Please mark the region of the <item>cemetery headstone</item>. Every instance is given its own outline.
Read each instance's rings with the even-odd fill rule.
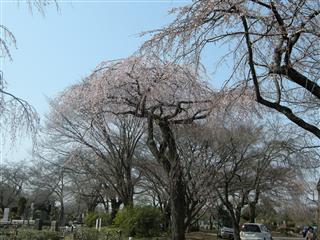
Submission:
[[[33,220],[34,210],[34,204],[32,201],[30,208],[30,216],[29,220]]]
[[[35,229],[38,230],[42,230],[43,222],[43,220],[41,219],[36,219],[35,222]]]
[[[58,226],[57,221],[51,221],[51,231],[58,231]]]
[[[5,208],[4,210],[3,217],[2,221],[4,222],[8,222],[9,218],[9,214],[10,210],[9,208]]]

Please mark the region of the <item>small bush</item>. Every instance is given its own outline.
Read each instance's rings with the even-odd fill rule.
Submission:
[[[159,209],[148,206],[142,207],[132,207],[123,209],[118,212],[114,220],[114,225],[120,228],[123,233],[128,236],[147,237],[155,236],[159,236],[160,232],[160,225],[163,219],[161,213]]]
[[[102,218],[102,226],[107,226],[112,225],[111,215],[109,214],[104,213],[100,213],[98,216]]]
[[[73,239],[76,240],[98,240],[99,238],[99,234],[97,230],[92,228],[84,228],[80,230],[75,232],[73,236]]]
[[[96,229],[92,228],[83,227],[78,229],[77,229],[74,231],[72,239],[75,240],[96,240],[115,239],[120,239],[119,231],[118,230],[120,229],[110,228],[101,228],[101,230],[99,233]]]
[[[86,226],[91,227],[95,226],[95,222],[98,217],[98,214],[95,212],[89,212],[85,217],[84,222]]]
[[[28,229],[19,229],[18,232],[17,237],[14,239],[19,240],[59,240],[59,233],[57,232],[48,231],[44,230],[41,231]]]

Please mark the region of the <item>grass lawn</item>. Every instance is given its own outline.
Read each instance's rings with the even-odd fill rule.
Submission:
[[[191,233],[188,233],[186,236],[187,240],[216,240],[218,239],[216,235],[216,234],[211,233],[207,232],[195,232]]]

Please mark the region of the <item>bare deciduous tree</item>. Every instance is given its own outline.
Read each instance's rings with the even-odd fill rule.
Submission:
[[[56,197],[59,207],[59,211],[58,220],[59,224],[63,226],[65,223],[65,203],[71,196],[71,180],[69,176],[70,169],[64,164],[65,160],[61,156],[57,156],[60,157],[57,161],[50,160],[52,161],[47,161],[43,158],[36,164],[32,167],[29,182],[31,184],[33,191],[33,195],[37,196],[37,193],[43,194],[44,192],[46,195],[45,200],[52,196]]]
[[[232,221],[235,235],[235,239],[240,239],[239,235],[240,231],[239,226],[242,211],[246,206],[249,210],[250,221],[255,223],[256,213],[256,207],[263,196],[270,196],[275,193],[279,197],[275,200],[283,200],[281,197],[289,198],[289,192],[296,187],[297,174],[296,169],[287,164],[288,160],[287,155],[290,155],[284,149],[288,143],[275,137],[268,136],[268,139],[264,139],[267,134],[261,127],[254,126],[251,121],[251,124],[226,123],[214,128],[213,138],[211,146],[214,158],[211,158],[213,166],[211,168],[213,172],[211,182],[207,184],[212,188],[228,211]]]
[[[1,166],[0,171],[0,208],[2,209],[14,206],[14,204],[17,204],[18,199],[21,195],[23,192],[25,185],[27,185],[28,175],[26,171],[25,172],[26,166],[25,164],[21,162],[22,163],[9,164]]]
[[[186,188],[186,225],[187,231],[191,231],[191,227],[194,226],[202,215],[208,211],[208,205],[211,189],[206,187],[208,184],[208,179],[211,179],[212,172],[210,171],[211,167],[212,159],[215,155],[210,147],[204,136],[208,134],[207,129],[204,124],[197,124],[195,123],[190,126],[180,127],[176,130],[179,153],[181,156]]]
[[[77,95],[79,92],[71,88],[66,91],[56,100],[51,102],[52,110],[47,120],[46,128],[47,136],[56,143],[56,149],[60,148],[74,156],[72,160],[80,162],[79,166],[93,177],[100,179],[107,186],[112,189],[126,206],[133,205],[134,186],[139,179],[139,172],[134,168],[135,155],[144,129],[141,121],[130,116],[117,116],[104,113],[104,103],[94,99],[94,93],[89,93],[93,96],[90,101],[96,101],[94,109],[84,103],[90,99],[85,95]],[[52,142],[46,145],[53,150]],[[58,142],[64,142],[58,147]]]

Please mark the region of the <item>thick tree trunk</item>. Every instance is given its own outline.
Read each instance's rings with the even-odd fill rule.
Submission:
[[[93,199],[92,201],[92,198],[90,202],[90,199],[88,203],[87,204],[89,213],[90,212],[94,212],[96,207],[97,207],[98,203],[97,199]]]
[[[170,188],[171,210],[171,220],[172,240],[185,240],[185,215],[186,211],[185,206],[185,188],[184,183],[182,177],[182,171],[179,169],[172,169],[170,176],[171,181],[170,182]]]
[[[229,206],[227,206],[227,208],[229,212],[231,218],[234,234],[234,240],[240,240],[240,225],[239,227],[240,222],[241,212],[241,208],[232,209],[234,208],[229,204]]]
[[[131,173],[132,168],[131,164],[128,163],[129,161],[126,156],[122,156],[123,159],[121,160],[122,164],[117,170],[117,178],[118,193],[121,200],[125,207],[131,207],[134,205],[133,200],[134,185],[133,185]],[[124,165],[129,165],[130,166],[126,166]]]
[[[212,215],[211,213],[209,220],[209,222],[210,228],[208,229],[213,230],[213,220],[214,220]]]
[[[148,144],[149,148],[158,161],[162,166],[166,172],[168,176],[169,184],[170,206],[171,210],[171,240],[185,240],[185,227],[186,203],[185,198],[186,192],[185,185],[183,179],[183,175],[182,168],[180,164],[180,160],[178,154],[175,140],[174,135],[167,120],[163,120],[158,122],[158,126],[160,127],[162,137],[162,141],[158,147],[154,138],[153,131],[153,119],[151,116],[148,120]]]
[[[110,199],[111,205],[111,219],[113,220],[115,217],[119,209],[121,204],[122,204],[122,201],[120,200],[118,200],[114,198],[112,199]]]
[[[249,213],[250,217],[249,215],[250,221],[251,223],[255,223],[256,213],[256,204],[255,202],[251,202],[250,204],[249,202]]]
[[[125,193],[122,199],[123,203],[125,207],[129,207],[134,205],[133,198],[134,186],[132,182],[131,170],[132,168],[130,164],[130,167],[125,168],[125,173],[126,173],[124,181],[124,189]]]
[[[233,226],[234,234],[234,238],[232,239],[236,240],[240,240],[240,229],[239,224],[240,223],[236,224]]]
[[[171,211],[169,203],[168,205],[167,203],[164,209],[165,223],[164,222],[165,226],[164,224],[164,230],[168,230],[170,225],[171,217]]]
[[[126,197],[123,201],[124,206],[127,207],[133,207],[133,201],[129,199],[126,199]]]
[[[64,226],[65,224],[64,209],[64,204],[63,200],[60,200],[60,204],[61,204],[60,208],[59,219],[59,226]]]
[[[159,124],[163,136],[165,140],[168,147],[167,158],[171,164],[167,165],[164,161],[164,168],[167,168],[169,174],[170,190],[171,216],[171,228],[172,232],[171,239],[174,240],[185,240],[185,233],[186,225],[185,227],[186,207],[186,189],[183,178],[183,173],[176,147],[175,139],[172,130],[167,122],[163,122]]]

